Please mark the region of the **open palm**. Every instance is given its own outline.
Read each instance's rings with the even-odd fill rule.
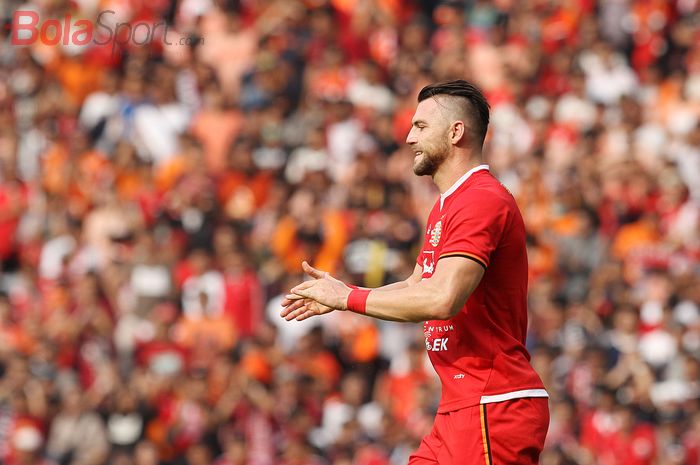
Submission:
[[[279,315],[289,321],[293,320],[302,321],[311,317],[326,314],[332,312],[335,308],[318,302],[310,298],[291,293],[285,296],[281,304],[283,309]],[[341,281],[331,276],[328,272],[316,269],[304,261],[302,267],[305,273],[315,280],[330,280],[344,285]]]

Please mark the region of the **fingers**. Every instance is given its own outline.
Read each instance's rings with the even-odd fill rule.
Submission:
[[[290,290],[290,294],[295,294],[303,296],[303,291],[304,291],[312,287],[315,283],[315,281],[311,280],[313,281],[307,281],[300,284],[296,286]]]
[[[283,307],[289,306],[292,302],[303,299],[303,297],[296,294],[290,294],[292,293],[285,295],[284,299],[282,300],[281,305]]]
[[[326,273],[311,266],[307,261],[303,261],[302,264],[302,270],[310,276],[316,279],[320,279],[324,277]]]
[[[305,305],[302,300],[302,304],[298,308],[290,309],[286,309],[281,313],[287,313],[283,317],[286,321],[290,321],[294,320],[301,321],[299,318],[309,312],[313,313],[313,311],[309,309],[307,305]]]
[[[296,316],[296,321],[302,321],[307,319],[313,316],[315,316],[318,314],[313,310],[308,310],[297,317]]]
[[[280,312],[280,317],[285,318],[286,320],[287,315],[293,311],[295,309],[293,309],[288,306],[284,306]]]
[[[315,301],[308,299],[301,300],[296,300],[281,310],[280,315],[287,321],[293,321],[291,320],[301,321],[305,320],[313,316],[320,315],[327,313],[330,309],[321,306]]]
[[[296,304],[285,307],[281,310],[280,315],[283,318],[288,321],[294,318],[295,312],[298,312],[299,308],[303,307],[303,301],[300,305],[296,305]]]
[[[280,313],[280,316],[284,318],[285,317],[291,313],[303,307],[305,304],[303,300],[293,300],[295,301],[290,301],[290,303],[286,304],[285,305],[283,301],[283,308]]]

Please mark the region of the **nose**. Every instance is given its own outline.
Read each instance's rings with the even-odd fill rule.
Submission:
[[[415,131],[415,127],[412,127],[408,134],[407,133],[406,142],[408,145],[412,145],[416,143],[417,141],[417,137]]]

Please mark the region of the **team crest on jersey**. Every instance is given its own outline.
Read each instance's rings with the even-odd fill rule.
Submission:
[[[440,241],[441,235],[442,226],[441,221],[438,221],[433,228],[431,234],[429,243],[434,247],[436,247]]]

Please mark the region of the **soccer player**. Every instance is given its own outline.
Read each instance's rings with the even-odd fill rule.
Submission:
[[[466,81],[458,80],[425,86],[418,95],[418,103],[406,141],[415,153],[414,174],[431,176],[441,193],[429,216],[423,246],[412,275],[404,281],[371,290],[349,286],[304,262],[301,267],[314,279],[296,285],[283,302],[281,316],[288,320],[301,320],[335,310],[348,310],[376,318],[394,321],[424,322],[425,344],[432,363],[441,380],[442,394],[433,428],[409,460],[409,465],[536,465],[543,446],[549,422],[548,395],[540,379],[529,363],[530,357],[525,347],[527,323],[527,262],[524,223],[514,198],[490,173],[482,158],[482,149],[489,120],[489,105],[480,90]]]

